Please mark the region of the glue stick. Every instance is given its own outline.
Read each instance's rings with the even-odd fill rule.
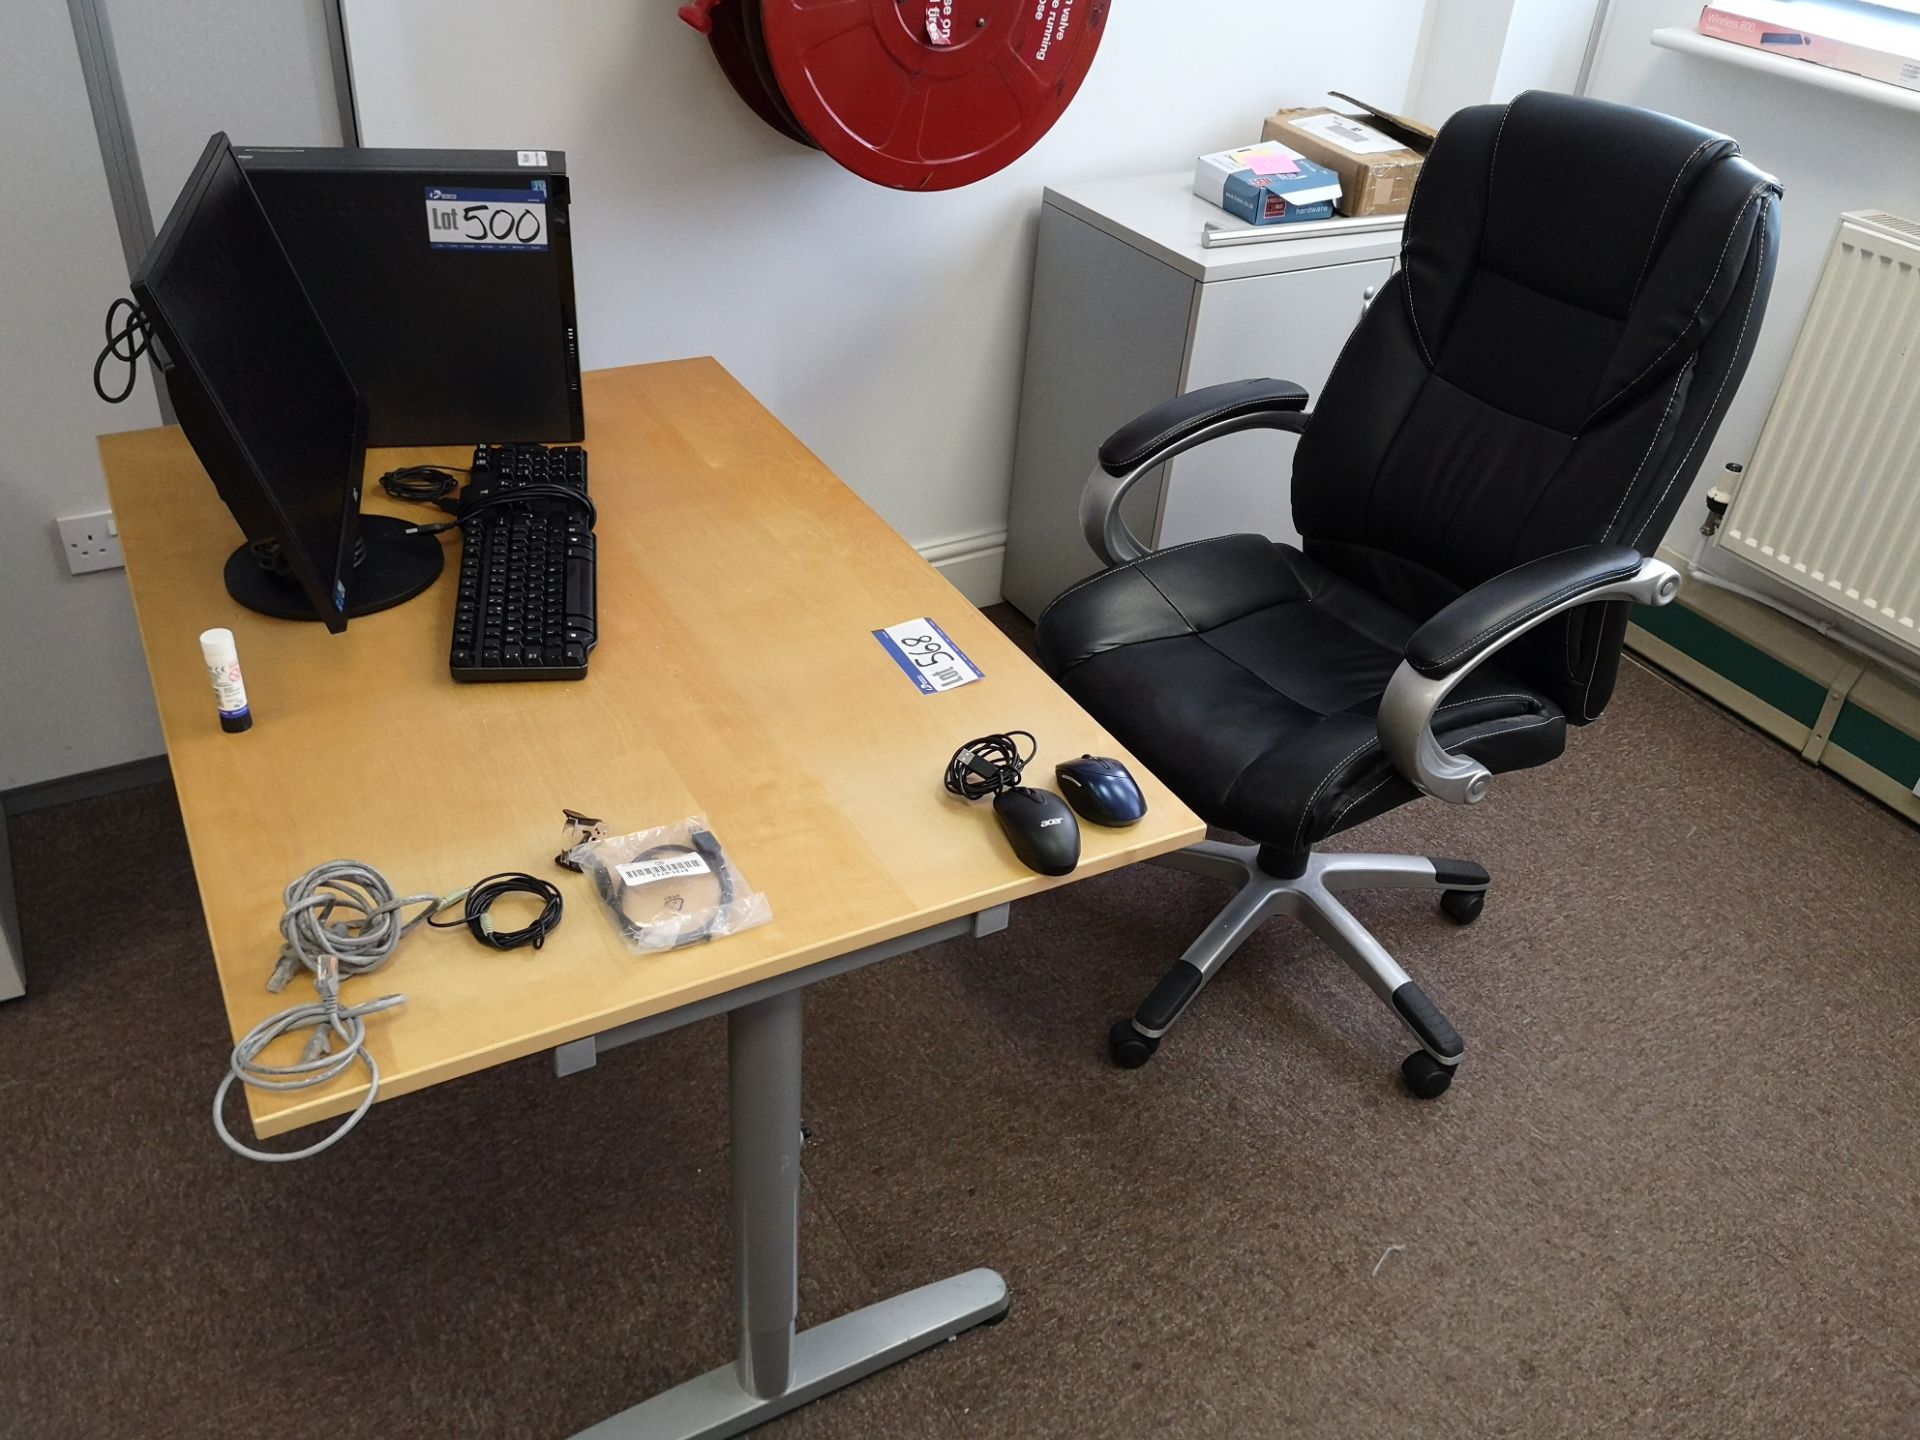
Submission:
[[[226,628],[214,628],[201,633],[200,645],[214,691],[222,729],[230,733],[238,733],[250,729],[252,721],[233,634]]]

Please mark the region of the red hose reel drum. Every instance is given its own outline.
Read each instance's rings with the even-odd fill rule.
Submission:
[[[1030,149],[1064,112],[1091,66],[1112,0],[694,0],[680,9],[681,19],[708,36],[720,68],[740,95],[773,129],[824,151],[843,166],[869,181],[908,191],[958,188],[996,173]]]

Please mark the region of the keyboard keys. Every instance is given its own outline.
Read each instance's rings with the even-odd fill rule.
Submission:
[[[522,502],[487,507],[461,523],[462,553],[450,652],[450,670],[458,680],[581,678],[596,640],[597,623],[594,539],[583,509],[560,500],[532,497]],[[583,447],[478,446],[465,496],[506,493],[527,486],[564,486],[587,493],[587,460]]]

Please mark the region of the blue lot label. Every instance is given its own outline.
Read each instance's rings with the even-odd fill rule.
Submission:
[[[982,673],[933,620],[923,617],[872,631],[873,636],[924,694],[932,695],[956,688],[982,678]]]

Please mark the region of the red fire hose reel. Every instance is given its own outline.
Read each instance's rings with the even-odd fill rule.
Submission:
[[[679,9],[680,18],[707,37],[728,81],[762,120],[791,139],[820,149],[861,178],[902,190],[952,189],[991,176],[1034,146],[1064,112],[1091,66],[1111,0],[693,0]]]

